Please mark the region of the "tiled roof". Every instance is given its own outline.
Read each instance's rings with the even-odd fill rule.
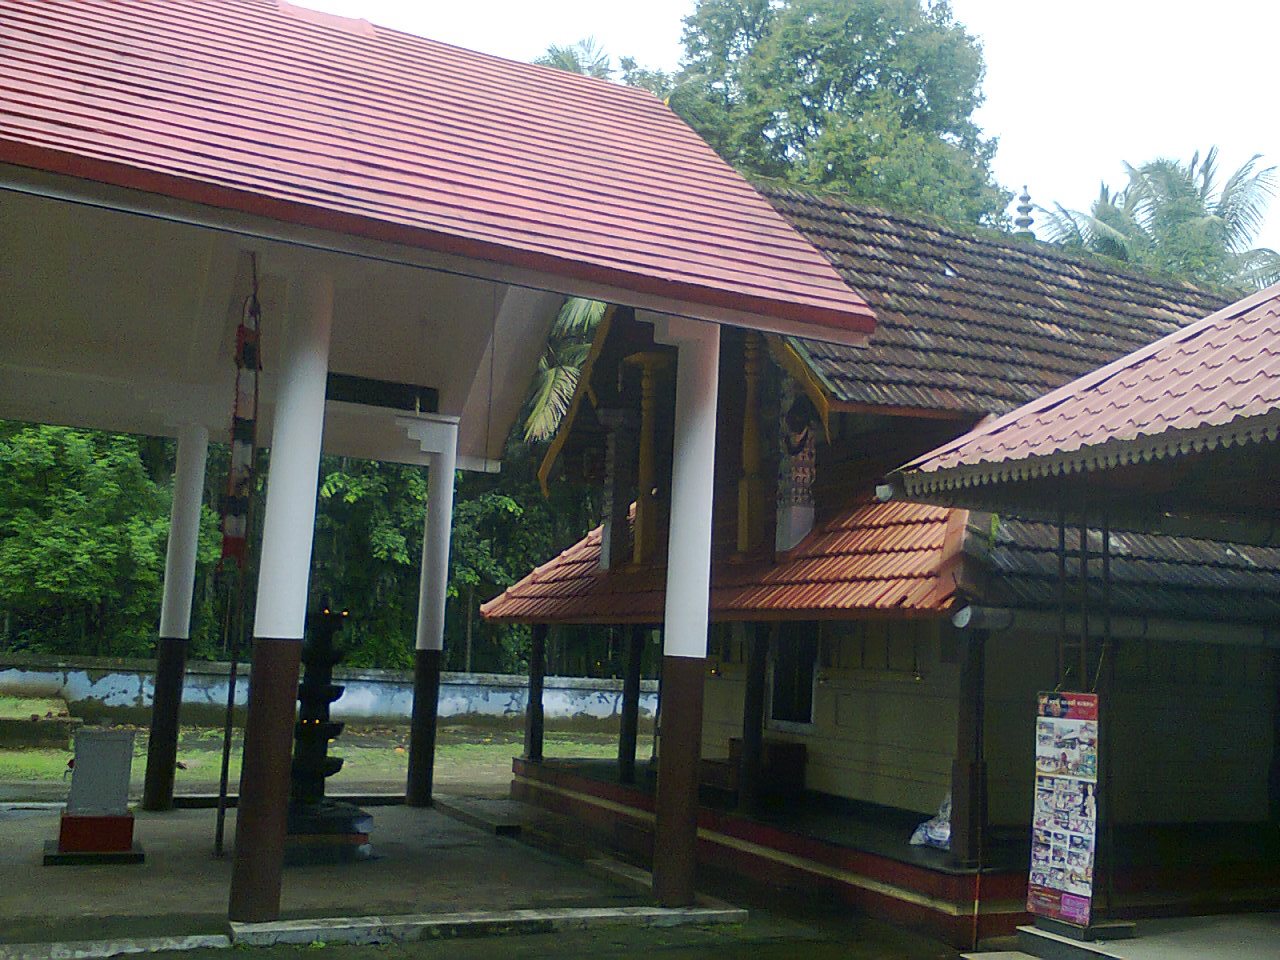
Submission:
[[[1280,422],[1280,287],[1273,287],[1241,301],[950,442],[909,464],[901,472],[908,496],[1015,479],[1063,474],[1161,458],[1178,451],[1186,452],[1275,439]]]
[[[1198,539],[1112,531],[1110,541],[1112,585],[1109,598],[1113,614],[1156,617],[1193,622],[1275,623],[1280,616],[1280,549],[1241,545]],[[980,601],[989,606],[1045,610],[1055,608],[1058,570],[1056,525],[1002,517],[994,525],[990,544],[982,553],[991,574]],[[1103,596],[1100,575],[1101,531],[1094,529],[1089,532],[1091,608],[1100,616]],[[1067,571],[1071,613],[1078,608],[1079,545],[1078,528],[1067,533]]]
[[[614,287],[621,290],[755,315],[839,338],[871,329],[871,312],[826,260],[668,108],[649,93],[614,83],[475,53],[369,24],[263,0],[0,0],[0,161],[355,236],[368,237]]]
[[[953,553],[960,547],[956,511],[904,503],[879,503],[862,500],[814,529],[793,551],[775,561],[713,561],[710,607],[712,620],[832,618],[839,615],[938,616],[952,608],[955,586],[948,572],[948,545]],[[600,528],[480,608],[486,619],[514,622],[588,623],[652,623],[663,619],[665,567],[603,571],[599,568]]]
[[[1046,245],[948,227],[935,221],[859,206],[833,194],[815,195],[791,188],[760,184],[756,188],[820,250],[875,309],[877,325],[867,350],[793,341],[836,400],[867,405],[1000,414],[1157,339],[1225,305],[1230,298],[1175,281],[1154,279],[1116,264],[1107,264]]]
[[[864,500],[822,524],[779,563],[722,561],[713,565],[712,620],[814,619],[941,616],[961,602],[1051,612],[1057,605],[1057,526],[1007,517],[975,519],[966,537],[961,536],[968,512],[899,502],[879,503]],[[1117,616],[1149,616],[1193,622],[1265,623],[1280,619],[1280,549],[1115,531],[1111,532],[1111,610]],[[561,623],[648,623],[662,621],[664,568],[599,570],[600,533],[598,529],[482,607],[483,616],[493,621]],[[1091,605],[1101,611],[1100,531],[1090,530]],[[1077,610],[1078,535],[1067,531],[1069,609]],[[986,574],[964,578],[970,595],[962,597],[955,574],[961,545]]]

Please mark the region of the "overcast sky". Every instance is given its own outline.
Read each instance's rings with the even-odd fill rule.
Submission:
[[[1257,152],[1270,163],[1280,163],[1280,124],[1274,121],[1279,5],[1259,0],[1218,0],[1209,6],[1142,0],[952,0],[956,15],[983,44],[987,66],[986,101],[977,118],[987,134],[1000,138],[995,173],[1004,186],[1017,189],[1028,183],[1034,202],[1086,210],[1103,179],[1115,187],[1123,182],[1122,160],[1137,163],[1163,155],[1186,161],[1194,150],[1219,145],[1227,171]],[[681,20],[693,9],[694,0],[651,0],[633,5],[592,0],[300,0],[305,4],[510,58],[530,61],[553,43],[568,44],[591,35],[613,56],[632,55],[644,65],[672,69],[681,57]],[[1259,242],[1280,249],[1280,204],[1277,200]]]

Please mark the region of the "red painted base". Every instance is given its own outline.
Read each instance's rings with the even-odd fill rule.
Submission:
[[[132,850],[134,819],[133,814],[92,816],[62,813],[57,849],[59,853],[118,853]]]

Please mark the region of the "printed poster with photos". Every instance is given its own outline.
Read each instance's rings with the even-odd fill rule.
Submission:
[[[1096,694],[1056,692],[1038,694],[1036,728],[1036,767],[1032,846],[1027,909],[1033,914],[1087,927],[1090,918],[1097,830],[1098,729],[1098,698]]]

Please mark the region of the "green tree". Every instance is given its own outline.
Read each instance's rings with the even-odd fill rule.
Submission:
[[[154,480],[143,455],[144,439],[61,427],[0,422],[0,605],[10,646],[40,652],[151,656],[161,601],[171,490],[167,483]],[[216,519],[206,512],[199,559],[206,569],[217,555]],[[162,476],[169,471],[155,466],[154,472]]]
[[[984,138],[971,117],[982,101],[983,61],[979,44],[956,22],[946,0],[702,0],[684,24],[685,63],[670,85],[669,102],[720,154],[744,172],[805,185],[837,188],[861,199],[897,207],[923,209],[957,221],[999,224],[1010,196],[994,183],[990,168],[996,141]]]
[[[1045,226],[1048,237],[1054,242],[1091,251],[1197,282],[1262,287],[1280,280],[1280,255],[1270,249],[1252,247],[1277,184],[1275,166],[1259,168],[1260,155],[1255,155],[1220,182],[1217,147],[1212,147],[1203,155],[1195,153],[1188,164],[1162,158],[1137,166],[1125,164],[1128,181],[1123,190],[1113,191],[1104,183],[1089,212],[1072,211],[1058,204],[1047,215]]]

